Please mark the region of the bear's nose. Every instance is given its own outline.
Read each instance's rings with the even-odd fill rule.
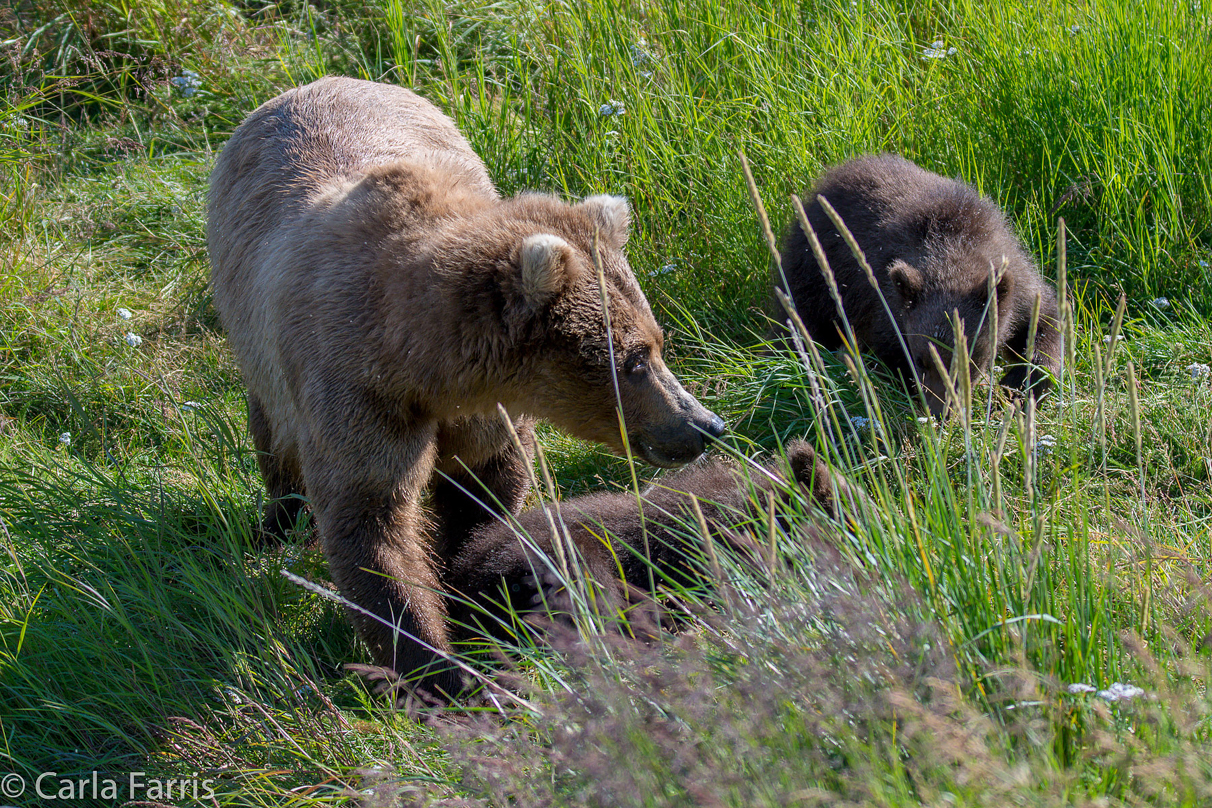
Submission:
[[[727,430],[726,425],[722,418],[715,414],[711,414],[711,418],[705,427],[700,427],[708,442],[717,440],[724,436]]]

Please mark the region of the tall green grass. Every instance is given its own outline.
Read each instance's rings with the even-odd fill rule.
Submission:
[[[403,77],[450,110],[507,191],[536,185],[574,194],[614,190],[632,196],[643,223],[634,254],[655,295],[721,318],[710,325],[724,328],[765,293],[754,270],[766,262],[755,229],[736,226],[749,218],[748,199],[736,182],[738,148],[748,153],[779,228],[790,218],[788,194],[801,192],[821,167],[873,149],[898,151],[943,174],[962,176],[1007,206],[1030,244],[1049,259],[1055,215],[1060,211],[1071,222],[1075,278],[1112,297],[1121,289],[1136,297],[1163,295],[1188,300],[1206,312],[1209,199],[1208,170],[1208,21],[1197,5],[1111,3],[1085,9],[1061,5],[988,8],[975,4],[779,3],[758,9],[742,4],[657,4],[640,11],[618,4],[590,3],[536,7],[507,4],[428,5],[410,17],[389,4],[390,58],[367,68]],[[624,114],[601,114],[611,100],[621,102]]]
[[[0,23],[0,547],[0,772],[148,772],[219,777],[222,805],[456,798],[506,804],[509,787],[554,804],[806,804],[1111,804],[1199,805],[1206,797],[1208,587],[1212,386],[1197,366],[1212,361],[1209,285],[1209,17],[1197,2],[1003,5],[870,1],[787,4],[428,2],[19,4]],[[842,562],[815,560],[795,531],[806,522],[805,503],[793,501],[775,543],[792,563],[777,574],[724,561],[735,601],[717,596],[680,640],[645,652],[604,639],[521,648],[511,682],[535,704],[459,735],[417,723],[340,666],[364,658],[339,607],[280,578],[280,567],[325,582],[323,558],[297,544],[282,554],[254,554],[249,538],[263,494],[243,424],[243,391],[208,300],[203,208],[209,160],[248,111],[287,86],[333,72],[404,83],[456,118],[504,192],[626,193],[634,209],[631,263],[670,333],[669,350],[687,387],[730,422],[735,450],[754,455],[804,435],[872,500],[859,517],[829,528]],[[879,148],[900,152],[936,172],[962,176],[1004,205],[1048,276],[1056,277],[1056,215],[1068,220],[1068,281],[1076,339],[1058,391],[1033,414],[976,383],[969,418],[921,425],[911,402],[878,367],[771,342],[770,258],[739,164],[746,154],[777,233],[792,216],[790,201],[824,165]],[[545,429],[541,435],[562,496],[632,483],[632,468],[595,448]],[[1070,682],[1104,686],[1135,682],[1158,698],[1121,705],[1062,691]],[[200,78],[191,94],[171,82],[188,69]],[[1109,349],[1114,320],[1125,339]]]

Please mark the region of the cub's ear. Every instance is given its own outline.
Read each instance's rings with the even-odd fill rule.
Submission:
[[[888,276],[903,301],[910,306],[915,305],[923,287],[924,282],[922,274],[916,268],[900,259],[896,259],[889,265]]]
[[[556,235],[542,233],[529,236],[522,243],[520,259],[521,267],[521,293],[528,303],[537,306],[544,304],[574,281],[577,270],[571,245]]]
[[[818,457],[810,444],[801,440],[795,440],[786,445],[786,454],[795,482],[799,484],[804,491],[810,495],[816,504],[832,516],[837,516],[837,508],[833,492],[834,478],[828,468]]]
[[[785,446],[785,451],[794,479],[807,487],[811,484],[817,464],[817,457],[812,446],[805,441],[796,439],[790,442]]]
[[[618,249],[622,249],[627,242],[630,223],[630,214],[628,202],[624,197],[606,195],[598,195],[585,198],[578,206],[590,214],[604,242]]]

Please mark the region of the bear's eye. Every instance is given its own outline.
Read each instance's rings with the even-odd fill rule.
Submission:
[[[626,360],[624,364],[625,373],[632,375],[646,371],[648,366],[647,357],[647,352],[634,352]]]

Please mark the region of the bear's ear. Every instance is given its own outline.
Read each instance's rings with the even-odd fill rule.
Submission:
[[[630,222],[630,214],[628,202],[624,197],[606,195],[598,195],[585,198],[580,205],[592,218],[599,231],[601,238],[608,244],[617,249],[622,249],[627,242]]]
[[[903,301],[909,306],[915,305],[923,287],[923,278],[920,272],[914,267],[899,259],[895,259],[889,266],[888,275]]]
[[[564,290],[574,280],[575,266],[573,259],[573,248],[557,235],[542,233],[529,236],[523,241],[521,249],[521,290],[526,300],[533,305],[543,305],[555,295]]]
[[[792,472],[793,478],[805,492],[810,494],[816,503],[832,516],[837,516],[836,505],[833,494],[833,477],[828,468],[817,456],[811,445],[801,440],[793,440],[786,447],[786,456]]]

